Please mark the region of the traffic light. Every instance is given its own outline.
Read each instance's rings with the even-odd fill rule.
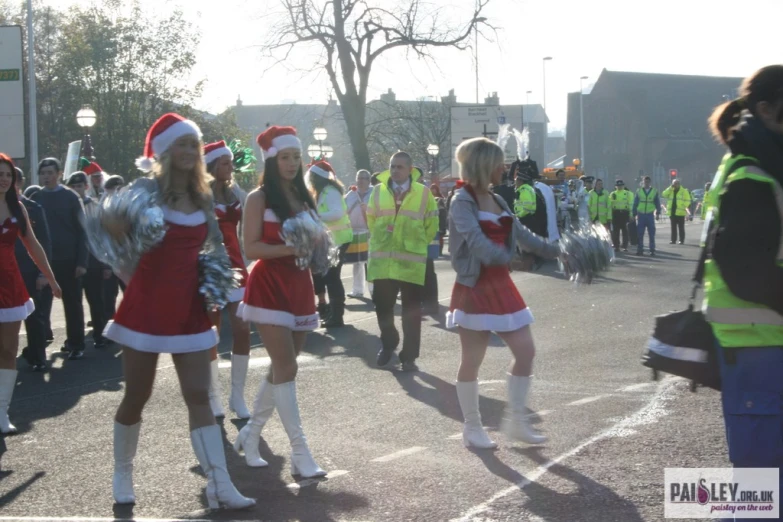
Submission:
[[[676,169],[670,169],[669,173],[671,178],[676,178],[678,174],[678,170]]]

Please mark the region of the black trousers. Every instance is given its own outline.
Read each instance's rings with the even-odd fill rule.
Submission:
[[[28,293],[33,300],[36,309],[24,320],[27,337],[27,349],[31,356],[39,362],[45,362],[47,359],[45,348],[46,348],[46,339],[47,327],[42,300],[43,292],[36,289],[36,282],[39,275],[37,271],[33,272],[21,273]]]
[[[102,333],[107,322],[106,313],[106,307],[104,301],[104,285],[103,272],[101,268],[93,268],[91,267],[83,277],[84,292],[90,309],[90,316],[92,323],[92,336],[95,343],[103,342]]]
[[[82,303],[82,277],[76,278],[75,273],[76,265],[75,261],[52,261],[50,264],[56,280],[62,291],[62,300],[65,314],[67,338],[66,345],[71,349],[84,349],[84,315]],[[43,312],[48,324],[50,324],[51,311],[53,299],[51,292],[45,292],[42,301]]]
[[[106,321],[112,320],[116,311],[116,302],[120,289],[124,292],[125,288],[125,284],[115,275],[113,273],[111,277],[103,282],[103,290],[104,314]]]
[[[422,304],[426,315],[427,314],[435,314],[439,312],[438,291],[438,283],[434,265],[434,259],[429,259],[428,257],[426,265],[425,280],[422,296]]]
[[[629,241],[628,231],[629,213],[628,211],[612,211],[612,239],[614,248],[616,249],[620,248],[620,237],[622,234],[622,248],[627,249]]]
[[[394,352],[399,344],[400,337],[394,323],[394,311],[397,297],[401,292],[402,312],[403,346],[399,356],[401,362],[411,362],[418,358],[420,353],[421,327],[421,311],[423,286],[391,279],[382,279],[373,281],[373,300],[376,310],[376,314],[381,333],[382,350]]]
[[[670,216],[671,228],[671,242],[673,243],[677,242],[677,233],[679,229],[679,241],[684,241],[685,237],[685,216]]]
[[[341,271],[347,249],[350,244],[344,244],[339,247],[339,264],[331,269],[324,275],[317,275],[313,274],[313,279],[315,294],[318,295],[327,291],[332,311],[338,310],[338,312],[344,308],[345,298],[345,293],[344,286],[341,279]]]

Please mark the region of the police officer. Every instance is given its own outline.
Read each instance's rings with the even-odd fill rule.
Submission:
[[[620,245],[620,237],[622,234],[622,248],[623,252],[628,252],[628,244],[629,240],[628,233],[628,225],[630,218],[630,212],[633,205],[634,198],[632,193],[626,189],[623,180],[618,179],[615,184],[615,191],[611,193],[609,200],[613,225],[612,238],[615,251],[619,251]]]
[[[612,216],[610,211],[609,194],[603,189],[603,180],[599,178],[595,180],[595,188],[589,194],[588,206],[590,214],[590,218],[593,223],[601,223],[607,230],[611,230],[611,222]]]
[[[740,88],[741,97],[717,107],[710,120],[711,132],[730,150],[711,189],[718,196],[707,211],[707,226],[715,229],[708,244],[710,256],[705,265],[705,314],[717,339],[722,381],[722,402],[730,460],[735,467],[783,469],[783,284],[783,65],[773,65],[761,69],[745,80]]]
[[[646,229],[649,236],[650,244],[650,256],[655,257],[655,233],[656,229],[655,222],[659,217],[661,208],[660,199],[657,190],[652,187],[651,176],[645,176],[642,187],[637,190],[633,205],[633,215],[636,221],[638,241],[637,248],[637,255],[643,255],[644,247],[644,234]]]

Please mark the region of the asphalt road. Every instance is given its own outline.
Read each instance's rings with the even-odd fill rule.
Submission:
[[[83,361],[66,361],[56,351],[64,336],[60,306],[55,304],[55,342],[50,348],[53,369],[47,374],[31,373],[22,361],[10,416],[21,432],[8,438],[0,478],[0,520],[110,520],[114,518],[157,519],[351,521],[654,521],[663,520],[663,468],[726,466],[727,462],[718,394],[709,391],[689,392],[685,382],[672,378],[653,383],[639,359],[652,326],[652,316],[685,306],[698,251],[699,223],[688,224],[686,245],[668,245],[668,225],[659,226],[659,257],[619,256],[614,267],[590,287],[574,287],[549,264],[536,273],[511,273],[534,314],[537,355],[530,407],[533,421],[551,440],[540,448],[512,442],[496,431],[506,399],[504,381],[511,354],[498,338],[493,338],[479,378],[483,421],[501,446],[495,451],[464,449],[460,437],[462,420],[454,386],[459,354],[459,336],[427,318],[423,325],[421,371],[411,374],[374,368],[374,359],[379,346],[378,327],[369,302],[349,299],[346,328],[312,333],[300,361],[298,388],[304,428],[318,463],[331,473],[327,479],[295,482],[290,473],[288,440],[276,415],[263,431],[262,454],[271,466],[252,470],[230,447],[243,423],[229,414],[222,423],[230,472],[240,491],[259,500],[255,509],[235,512],[207,510],[203,490],[205,482],[190,446],[186,412],[169,355],[161,357],[154,394],[145,411],[135,475],[137,503],[133,508],[114,506],[111,491],[112,459],[112,419],[123,389],[119,356],[115,348],[100,353],[89,348]],[[246,395],[249,404],[269,362],[255,333]],[[454,277],[447,259],[437,262],[441,304],[447,306]],[[230,375],[230,332],[223,332],[221,374],[226,401]],[[346,286],[350,283],[350,266],[344,272]]]

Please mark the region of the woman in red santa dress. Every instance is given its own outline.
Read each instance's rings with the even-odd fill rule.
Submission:
[[[244,295],[246,282],[248,275],[238,236],[238,228],[242,217],[243,195],[241,189],[233,182],[233,153],[223,140],[208,144],[204,147],[204,161],[208,172],[214,179],[210,182],[215,204],[215,211],[222,235],[224,244],[233,268],[241,274],[241,286],[232,291],[227,309],[231,324],[233,344],[231,362],[231,389],[228,408],[235,413],[238,418],[246,419],[250,417],[250,413],[245,403],[244,392],[249,360],[250,344],[250,325],[237,317],[237,308]],[[218,357],[216,347],[211,354],[211,382],[209,392],[211,409],[216,417],[224,416],[218,376]],[[209,314],[219,333],[221,326],[221,310]]]
[[[249,194],[245,207],[243,236],[246,257],[258,260],[250,274],[244,299],[239,308],[239,314],[244,320],[256,323],[271,361],[271,372],[262,382],[254,402],[251,419],[240,432],[234,446],[238,452],[244,451],[246,461],[250,467],[262,467],[268,465],[259,455],[259,442],[261,430],[276,408],[291,443],[291,473],[304,477],[318,477],[327,475],[315,462],[310,452],[301,424],[296,392],[297,358],[305,343],[307,332],[317,329],[320,321],[315,307],[314,290],[310,269],[299,269],[296,263],[297,249],[285,244],[280,235],[283,223],[300,212],[308,211],[315,216],[315,204],[305,184],[302,160],[302,146],[294,128],[272,126],[258,136],[257,141],[264,153],[265,163],[260,188]]]
[[[152,177],[139,179],[117,197],[147,191],[161,210],[166,223],[166,232],[161,242],[141,255],[131,274],[122,274],[128,282],[121,304],[104,335],[122,346],[125,394],[115,416],[113,493],[116,503],[135,503],[132,473],[143,409],[152,392],[159,353],[171,353],[189,415],[190,437],[194,451],[208,480],[206,497],[210,507],[246,508],[255,504],[253,499],[246,498],[237,491],[228,475],[221,431],[209,406],[210,350],[219,340],[208,316],[204,298],[199,291],[199,255],[202,250],[225,254],[203,163],[201,133],[196,124],[170,112],[154,123],[147,134],[144,157],[136,161],[141,170],[152,170]],[[119,215],[101,222],[111,236],[120,237],[132,230],[131,224]]]
[[[25,208],[19,200],[15,165],[9,156],[0,152],[0,261],[0,331],[0,434],[16,433],[16,427],[9,421],[8,412],[15,385],[17,373],[16,362],[21,324],[34,309],[33,301],[28,294],[16,261],[15,250],[16,240],[20,238],[37,267],[47,280],[55,297],[61,298],[61,292],[49,265],[44,252],[35,236]]]
[[[508,268],[517,244],[524,250],[545,258],[557,258],[559,249],[531,232],[516,220],[504,199],[490,190],[490,185],[499,185],[504,169],[504,152],[497,144],[485,138],[476,138],[462,142],[456,151],[460,177],[465,183],[462,189],[456,191],[450,205],[450,246],[452,265],[457,273],[447,320],[447,327],[458,327],[462,349],[456,387],[458,398],[464,417],[463,444],[483,449],[496,447],[483,428],[479,410],[478,373],[487,348],[490,334],[494,331],[507,343],[514,357],[508,376],[508,390],[509,400],[503,428],[511,438],[534,444],[543,443],[547,438],[534,432],[527,422],[526,401],[530,385],[535,347],[530,326],[533,322],[533,316],[512,280]]]

